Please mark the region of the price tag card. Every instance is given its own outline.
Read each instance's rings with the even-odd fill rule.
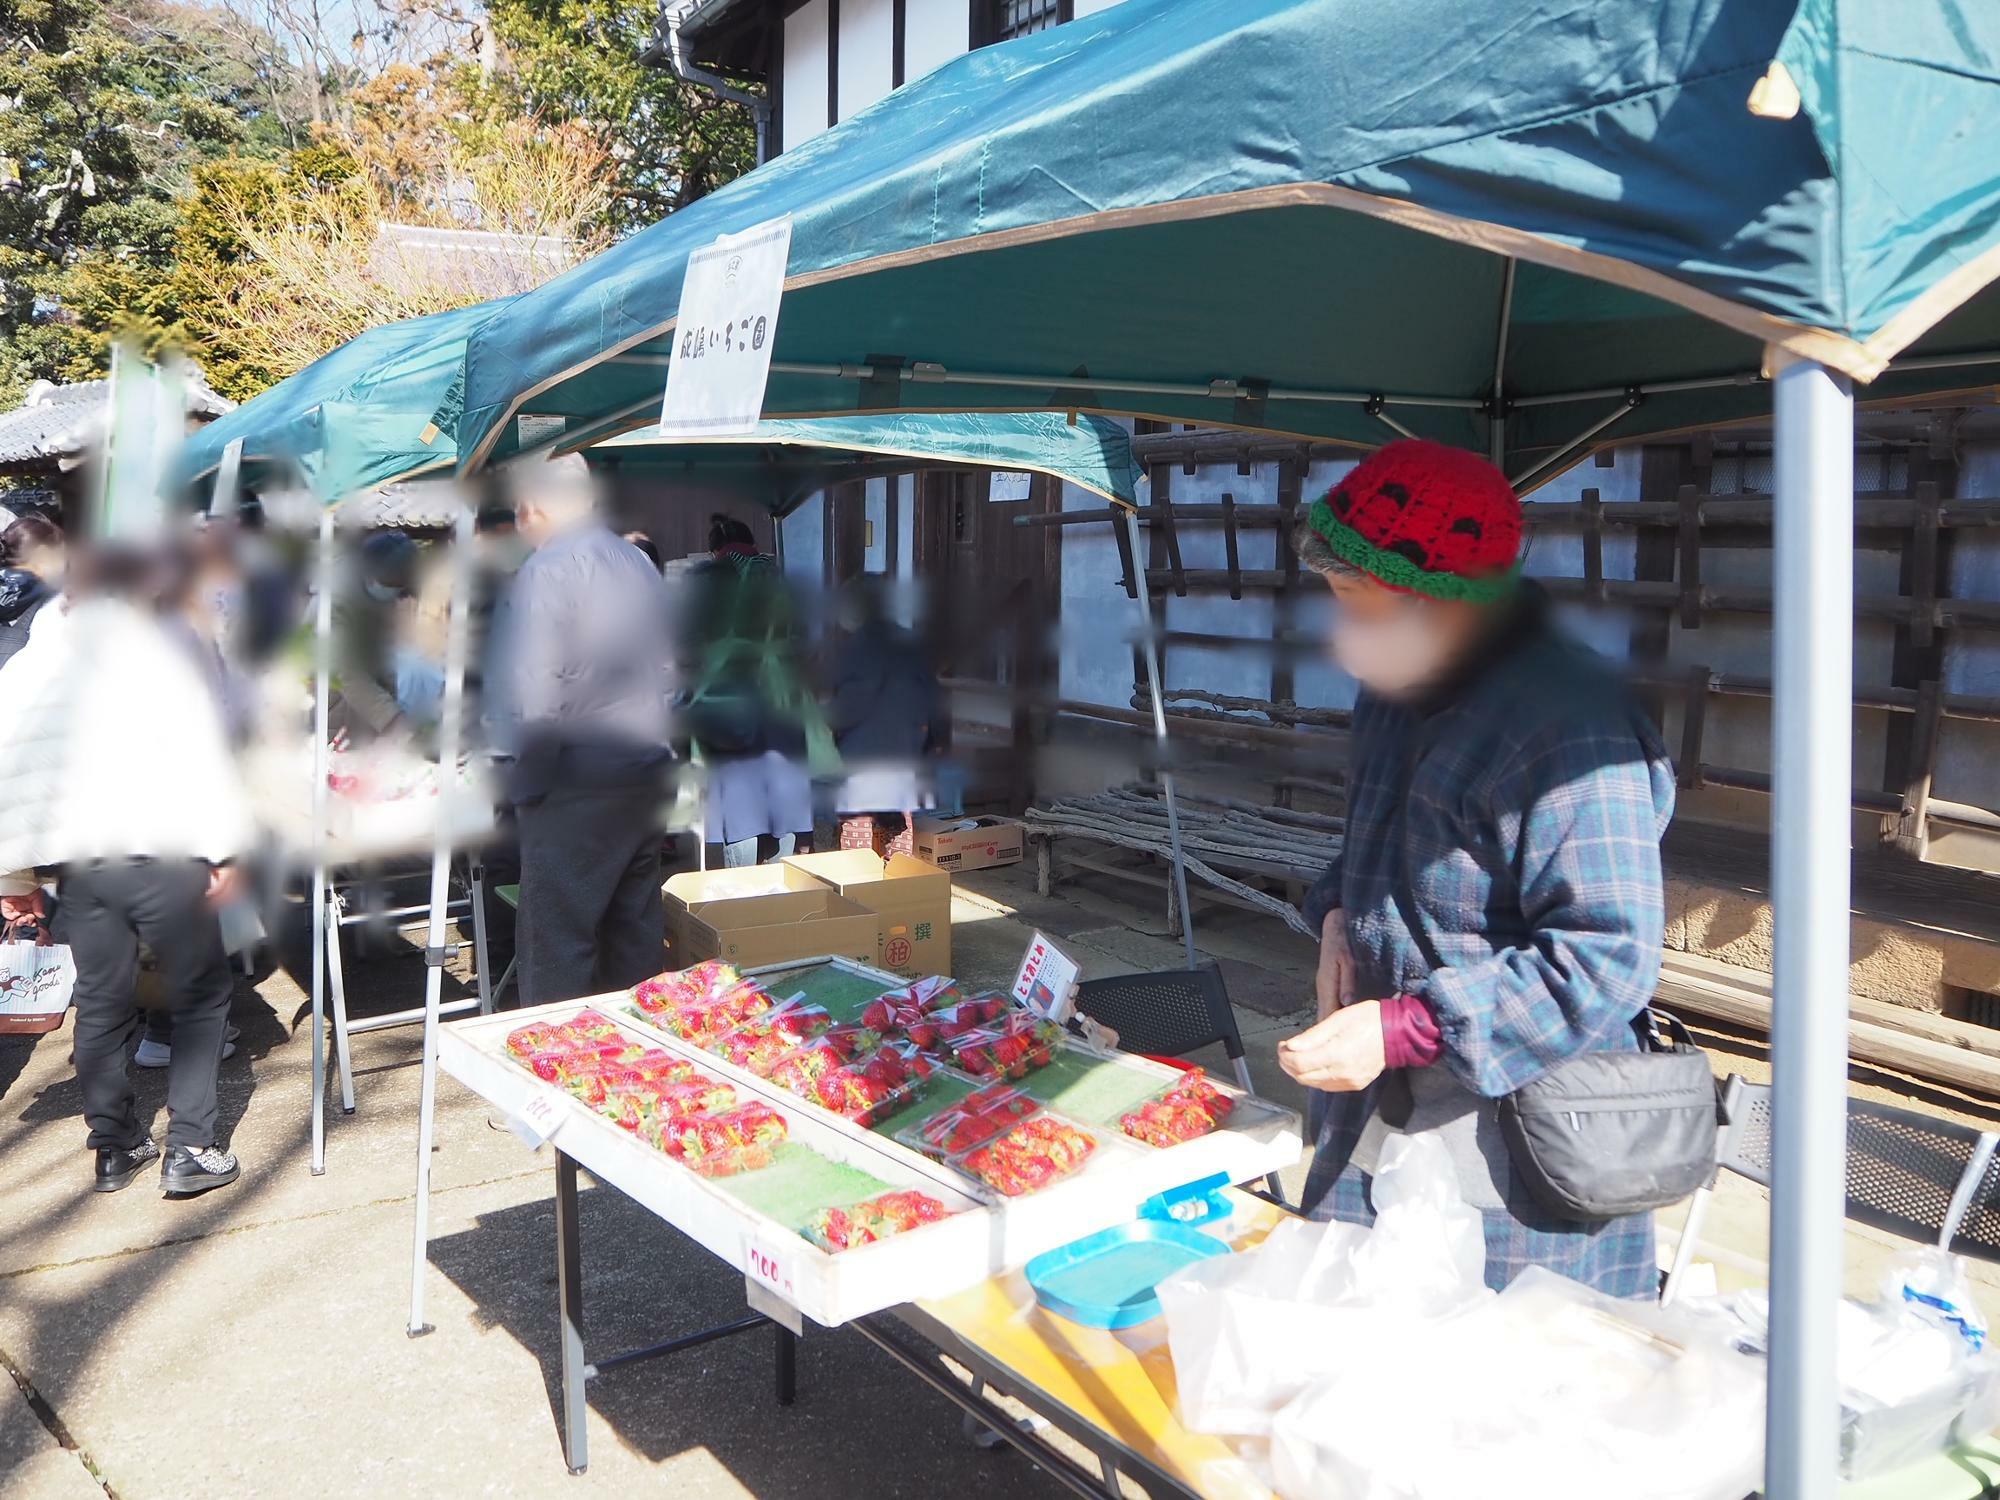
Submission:
[[[1033,936],[1013,982],[1011,994],[1016,1001],[1060,1024],[1067,1021],[1074,1010],[1074,990],[1081,968],[1074,959],[1038,931]]]
[[[565,1119],[564,1107],[559,1097],[547,1090],[536,1089],[525,1103],[509,1118],[510,1127],[525,1143],[537,1149],[551,1139]]]
[[[689,256],[678,312],[659,429],[661,436],[688,438],[741,435],[753,432],[762,412],[788,260],[792,226],[788,215],[734,235],[725,235]]]
[[[793,1264],[795,1248],[754,1233],[747,1239],[743,1256],[747,1299],[751,1307],[787,1327],[796,1335],[802,1332],[802,1316],[797,1308]]]

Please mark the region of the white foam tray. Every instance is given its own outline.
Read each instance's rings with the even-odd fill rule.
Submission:
[[[1004,1200],[905,1146],[852,1124],[700,1049],[616,1015],[618,1022],[766,1103],[786,1118],[791,1139],[896,1186],[921,1188],[960,1212],[937,1223],[837,1255],[826,1252],[727,1193],[723,1181],[704,1180],[513,1061],[504,1050],[507,1033],[533,1020],[562,1020],[589,1006],[609,1011],[618,996],[603,996],[450,1023],[441,1031],[440,1062],[445,1071],[498,1108],[517,1115],[536,1094],[552,1096],[561,1108],[552,1142],[601,1182],[616,1187],[738,1269],[762,1282],[819,1324],[834,1326],[900,1303],[948,1294],[1016,1268],[1037,1254],[1131,1219],[1147,1197],[1220,1172],[1234,1182],[1252,1180],[1296,1162],[1302,1147],[1297,1114],[1261,1100],[1244,1100],[1226,1128],[1164,1151],[1110,1139],[1075,1176],[1034,1195]],[[1123,1056],[1119,1063],[1157,1071],[1165,1084],[1174,1070]],[[884,973],[885,989],[905,982]]]

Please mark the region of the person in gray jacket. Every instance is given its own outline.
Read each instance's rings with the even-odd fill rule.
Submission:
[[[629,986],[661,969],[664,941],[660,848],[670,732],[668,701],[671,685],[668,595],[663,579],[639,551],[599,521],[594,486],[581,458],[564,458],[537,465],[518,480],[517,521],[520,536],[536,550],[518,571],[496,614],[489,705],[498,747],[513,752],[507,792],[517,811],[521,861],[521,901],[517,937],[522,1002],[535,1005]]]

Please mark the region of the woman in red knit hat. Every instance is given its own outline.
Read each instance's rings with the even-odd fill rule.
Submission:
[[[1463,1193],[1485,1217],[1488,1283],[1498,1288],[1535,1263],[1620,1296],[1652,1296],[1657,1274],[1650,1214],[1582,1223],[1538,1204],[1514,1169],[1498,1124],[1497,1101],[1581,1053],[1635,1048],[1660,965],[1663,919],[1659,840],[1673,809],[1673,773],[1657,731],[1604,662],[1554,629],[1543,592],[1519,578],[1522,507],[1503,476],[1482,458],[1415,439],[1382,448],[1311,506],[1293,541],[1301,560],[1324,576],[1334,597],[1333,657],[1358,683],[1343,852],[1307,895],[1307,916],[1322,937],[1317,1024],[1280,1045],[1281,1064],[1316,1095],[1321,1117],[1305,1205],[1315,1217],[1372,1222],[1371,1173],[1390,1132],[1432,1134],[1448,1148]]]

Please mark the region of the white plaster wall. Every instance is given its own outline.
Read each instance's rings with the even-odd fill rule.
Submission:
[[[788,152],[827,129],[828,14],[826,0],[811,0],[784,20],[782,99],[782,145]]]
[[[1109,8],[1113,5],[1119,3],[1119,0],[1074,0],[1073,13],[1075,18],[1080,18]]]
[[[969,46],[969,5],[966,0],[908,0],[905,21],[905,81],[913,81],[967,51]]]
[[[799,586],[816,590],[822,583],[824,572],[824,496],[821,492],[810,497],[782,521],[786,576]]]
[[[1942,728],[1932,792],[1940,798],[2000,811],[2000,726],[1946,719]],[[1948,693],[2000,697],[2000,631],[1959,627],[1949,633],[1944,657],[1943,688]],[[2000,540],[1983,528],[1956,528],[1952,534],[1951,593],[1971,597],[2000,600]],[[1961,454],[1958,494],[1963,498],[2000,499],[2000,445],[1974,445]]]
[[[888,478],[874,478],[864,482],[864,508],[865,536],[863,570],[870,573],[885,573],[891,570],[887,550]]]
[[[840,7],[836,121],[845,120],[890,93],[893,87],[893,0],[843,0]]]

